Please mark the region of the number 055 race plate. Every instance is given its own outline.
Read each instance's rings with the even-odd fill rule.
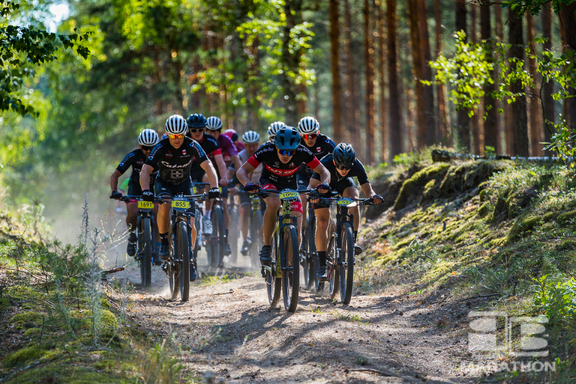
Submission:
[[[190,202],[187,200],[172,200],[171,205],[173,208],[178,209],[186,209],[190,208]]]

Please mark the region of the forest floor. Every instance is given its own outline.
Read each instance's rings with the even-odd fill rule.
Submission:
[[[349,306],[329,298],[328,292],[318,293],[301,289],[298,307],[294,314],[286,312],[281,303],[278,308],[270,308],[266,295],[263,279],[247,268],[230,268],[221,278],[205,277],[193,284],[189,302],[171,301],[165,274],[158,269],[154,270],[152,287],[148,289],[137,288],[132,297],[133,306],[128,310],[128,320],[142,331],[160,335],[175,334],[181,361],[195,376],[235,383],[254,382],[314,382],[459,383],[475,382],[461,369],[468,359],[466,305],[450,310],[444,300],[432,297],[429,301],[410,297],[408,290],[392,288],[380,293],[367,295],[355,293]],[[129,266],[125,271],[116,274],[115,279],[136,284],[139,280],[139,270]]]

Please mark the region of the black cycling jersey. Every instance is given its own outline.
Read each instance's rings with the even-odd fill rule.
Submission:
[[[138,148],[127,154],[123,160],[121,161],[116,169],[121,173],[119,174],[124,174],[128,169],[128,168],[132,167],[132,172],[130,176],[130,180],[131,182],[139,185],[139,178],[142,167],[146,161],[146,157],[140,148]],[[159,172],[155,171],[150,174],[150,186],[153,187],[155,178]]]
[[[330,184],[331,188],[335,188],[335,187],[340,180],[350,177],[350,178],[357,177],[360,185],[362,185],[369,182],[367,174],[363,165],[357,158],[355,163],[346,176],[341,176],[336,169],[333,159],[332,154],[329,154],[322,158],[320,162],[325,166],[330,173],[331,177],[331,181]],[[320,176],[318,173],[314,173],[313,178],[319,180],[320,180]]]
[[[207,160],[206,154],[199,143],[185,136],[183,144],[177,150],[170,145],[169,139],[165,139],[155,146],[151,154],[148,158],[145,163],[151,166],[156,170],[159,169],[159,178],[174,185],[179,185],[189,180],[190,176],[190,169],[194,160],[201,163]]]
[[[332,139],[327,136],[319,133],[316,142],[313,147],[308,147],[303,139],[299,143],[308,149],[314,154],[317,159],[321,159],[328,154],[332,153],[336,145]],[[305,164],[302,164],[298,170],[298,174],[306,174],[310,176],[315,172]]]
[[[297,147],[293,156],[288,164],[285,164],[280,161],[275,144],[270,142],[266,142],[258,148],[256,152],[246,161],[256,169],[261,162],[264,165],[262,170],[261,179],[269,180],[277,183],[280,181],[291,183],[295,179],[295,175],[301,164],[306,164],[313,169],[317,167],[320,163],[318,159],[305,147],[301,145]]]
[[[209,158],[215,156],[213,155],[222,154],[222,152],[217,140],[213,137],[210,135],[204,132],[204,136],[202,140],[198,142],[206,154]]]

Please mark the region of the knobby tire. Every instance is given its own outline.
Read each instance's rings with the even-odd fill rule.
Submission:
[[[282,289],[285,309],[289,312],[295,312],[298,303],[299,287],[299,279],[300,275],[299,268],[299,250],[297,232],[297,228],[292,224],[284,226],[283,247],[283,259],[285,267],[282,271]]]
[[[151,235],[152,235],[151,226],[151,218],[142,218],[142,226],[141,228],[143,232],[142,234],[143,240],[143,252],[141,261],[140,266],[142,282],[145,288],[151,286],[151,268],[153,248],[152,240]]]
[[[177,258],[180,259],[179,278],[181,301],[188,301],[190,288],[190,261],[191,263],[187,222],[183,221],[178,222],[176,235],[177,241],[178,254]]]
[[[354,266],[354,239],[352,227],[349,222],[344,222],[340,229],[340,236],[342,245],[341,254],[341,259],[342,263],[338,266],[340,281],[340,293],[342,304],[349,304],[350,302],[353,290]]]

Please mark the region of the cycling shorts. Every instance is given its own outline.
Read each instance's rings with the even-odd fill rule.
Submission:
[[[242,192],[238,194],[240,199],[240,205],[242,206],[246,205],[250,205],[251,203],[251,198],[245,193]]]
[[[128,185],[128,195],[139,196],[142,194],[142,190],[140,184],[132,181],[131,179]],[[131,199],[125,203],[131,203],[136,202],[139,200],[135,199]]]
[[[192,183],[190,179],[181,184],[177,185],[172,184],[161,179],[157,178],[156,180],[155,189],[157,195],[160,195],[162,193],[167,193],[172,196],[180,194],[187,195],[192,195]]]
[[[347,188],[352,187],[356,188],[357,187],[355,181],[350,177],[346,177],[335,183],[331,183],[330,185],[333,191],[337,192],[338,194],[342,196],[344,192]],[[329,204],[313,204],[313,209],[329,208]]]
[[[295,189],[295,183],[287,183],[283,184],[275,183],[269,180],[265,179],[260,179],[262,186],[262,190],[270,189],[275,190],[291,189]],[[293,213],[297,212],[301,214],[303,213],[303,207],[299,197],[298,196],[298,200],[291,203],[291,209]]]
[[[301,173],[297,173],[296,178],[297,176],[297,185],[298,191],[301,191],[306,190],[310,182],[311,176],[313,175],[309,174]]]

